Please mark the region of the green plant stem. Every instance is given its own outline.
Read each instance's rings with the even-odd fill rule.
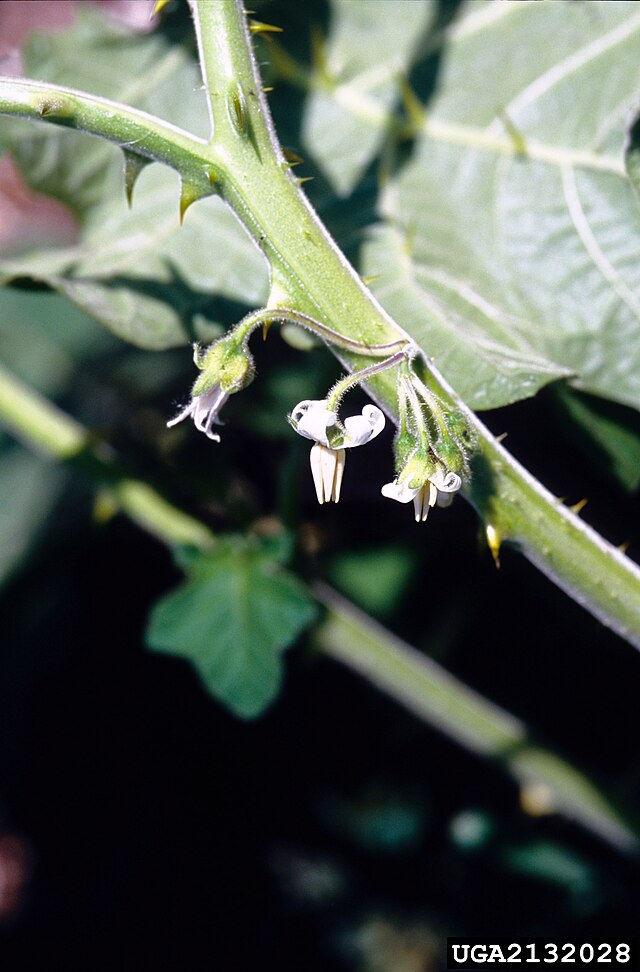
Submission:
[[[605,796],[580,772],[548,750],[533,744],[523,723],[471,689],[422,654],[412,649],[323,585],[315,585],[313,593],[326,609],[326,617],[314,636],[320,650],[360,674],[414,714],[482,757],[497,759],[523,788],[537,787],[548,812],[560,812],[622,849],[637,848],[637,837]],[[122,473],[111,450],[93,438],[87,429],[0,366],[0,424],[32,450],[78,469],[108,493],[108,501],[123,511],[132,521],[169,547],[188,545],[207,552],[217,541],[207,526],[175,507],[146,483],[132,479]]]
[[[393,635],[323,584],[316,584],[313,592],[329,611],[325,620],[315,631],[315,642],[322,651],[353,670],[401,703],[417,716],[479,755],[496,760],[521,786],[524,806],[538,803],[540,812],[560,812],[621,848],[638,848],[638,840],[633,828],[589,779],[564,760],[533,742],[523,723],[462,683],[439,665]]]
[[[208,154],[207,144],[200,139],[143,111],[109,100],[61,86],[20,79],[0,77],[0,113],[8,116],[43,121],[55,125],[82,131],[105,139],[125,150],[153,161],[157,161],[176,169],[184,181],[191,185],[196,195],[211,195],[220,176]]]
[[[49,85],[0,78],[0,113],[40,119],[87,131],[175,168],[192,188],[192,198],[216,190],[229,204],[268,259],[276,300],[342,334],[346,340],[374,346],[409,340],[409,336],[388,317],[341,254],[302,193],[283,156],[273,128],[253,54],[245,16],[240,0],[191,0],[213,125],[213,138],[208,144],[148,115],[91,96]],[[504,450],[426,361],[422,362],[423,379],[448,406],[464,411],[477,434],[479,450],[466,494],[498,541],[512,541],[537,567],[602,622],[640,648],[640,569],[592,530],[533,479]],[[396,377],[387,370],[367,383],[373,398],[394,418],[397,412]],[[366,367],[366,357],[340,348],[336,353],[345,366],[355,370]]]
[[[334,347],[360,355],[368,357],[383,357],[396,349],[400,349],[407,343],[401,340],[385,345],[366,345],[347,338],[327,326],[300,312],[286,307],[264,308],[250,313],[233,328],[233,335],[242,342],[246,341],[258,327],[267,328],[275,323],[288,324],[293,324],[307,330]]]
[[[129,477],[120,467],[112,450],[105,444],[93,438],[88,430],[53,404],[25,385],[0,365],[0,423],[27,447],[48,458],[75,466],[107,489],[114,506],[123,510],[135,522],[162,542],[172,545],[193,545],[202,549],[211,548],[215,538],[206,526],[174,507],[146,483]]]

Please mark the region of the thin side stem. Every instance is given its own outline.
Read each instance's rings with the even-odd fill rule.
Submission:
[[[131,519],[162,542],[169,545],[192,545],[204,550],[210,548],[216,540],[210,530],[203,524],[176,508],[146,483],[128,477],[120,467],[113,451],[105,444],[96,439],[78,422],[24,384],[0,365],[0,423],[27,447],[50,459],[69,463],[106,488],[114,501]]]
[[[380,357],[397,348],[404,348],[408,342],[400,340],[384,345],[369,345],[350,339],[339,332],[305,314],[290,308],[267,308],[250,313],[232,330],[244,343],[256,329],[276,323],[297,325],[320,337],[330,345],[366,357]],[[378,373],[378,369],[371,371],[372,375]],[[354,383],[359,380],[355,378]]]
[[[524,803],[531,793],[541,800],[546,812],[560,812],[622,849],[638,849],[638,836],[623,814],[617,811],[601,790],[576,768],[535,743],[524,724],[461,682],[431,659],[400,640],[324,585],[315,584],[313,592],[329,611],[326,619],[315,632],[315,641],[322,651],[364,677],[422,719],[476,754],[496,760],[521,786]]]
[[[395,367],[405,359],[406,355],[404,351],[400,351],[384,360],[358,371],[352,372],[344,378],[338,381],[333,387],[327,398],[327,407],[332,410],[336,410],[343,395],[351,388],[387,370]]]
[[[82,131],[105,139],[125,150],[172,167],[187,181],[204,194],[213,192],[216,182],[222,178],[222,171],[208,153],[207,144],[197,137],[150,114],[113,101],[61,86],[28,80],[0,77],[0,115],[30,119]]]

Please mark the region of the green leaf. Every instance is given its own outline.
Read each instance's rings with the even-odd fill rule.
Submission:
[[[457,21],[445,32],[439,80],[408,160],[400,160],[381,193],[380,210],[387,226],[370,237],[364,249],[362,273],[380,275],[371,287],[390,312],[409,330],[468,403],[484,409],[530,395],[544,382],[569,371],[576,387],[637,408],[640,404],[640,215],[622,161],[625,116],[640,94],[640,11],[636,3],[468,3]]]
[[[282,675],[281,654],[316,617],[316,608],[303,587],[294,577],[282,570],[259,549],[229,541],[211,554],[190,558],[188,580],[158,603],[152,612],[146,636],[147,644],[153,649],[190,659],[209,692],[239,717],[250,718],[258,715],[276,698]]]
[[[306,150],[330,181],[337,194],[348,196],[379,149],[398,100],[398,76],[406,73],[418,42],[425,32],[433,10],[433,3],[418,3],[413,0],[333,0],[330,35],[321,50],[305,112],[302,136]]]
[[[497,407],[534,394],[551,380],[568,376],[571,372],[535,351],[525,335],[525,323],[484,297],[466,281],[416,258],[414,253],[409,253],[406,238],[393,226],[377,226],[370,231],[362,251],[361,270],[364,276],[372,276],[371,290],[425,351],[470,407],[477,410]]]
[[[28,252],[0,262],[0,278],[6,284],[17,278],[29,278],[52,287],[122,338],[146,349],[164,349],[198,338],[197,316],[216,314],[212,299],[237,302],[239,318],[247,307],[265,302],[268,290],[267,265],[233,215],[218,199],[207,198],[193,205],[180,226],[178,176],[158,165],[146,166],[135,185],[132,210],[127,207],[122,154],[116,147],[84,134],[25,122],[3,122],[3,131],[23,172],[35,189],[68,203],[79,217],[81,231],[78,246]],[[136,37],[113,30],[102,18],[85,12],[71,32],[32,39],[27,58],[39,78],[80,88],[151,111],[198,134],[207,132],[208,120],[194,62],[181,47],[169,47],[164,39],[152,36]],[[131,64],[136,64],[135,78],[131,74]]]

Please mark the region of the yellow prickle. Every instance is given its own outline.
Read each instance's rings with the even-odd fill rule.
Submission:
[[[369,286],[373,282],[380,277],[380,274],[375,274],[365,277],[361,277],[361,281],[365,286]]]
[[[588,502],[588,498],[583,498],[578,502],[570,507],[571,512],[577,515],[581,512],[582,509],[586,506]]]
[[[252,34],[258,34],[279,33],[283,32],[283,28],[273,25],[265,23],[253,19],[249,19],[249,29]]]
[[[501,111],[500,116],[506,131],[513,145],[516,155],[525,157],[528,153],[527,145],[525,138],[515,125],[509,116],[505,111]]]
[[[498,570],[500,567],[500,561],[499,554],[502,541],[502,537],[494,525],[490,523],[487,523],[485,529],[485,536],[496,567]]]
[[[194,187],[183,182],[181,188],[179,212],[180,214],[180,224],[184,223],[184,217],[188,209],[197,199],[202,198],[202,192],[197,191]]]
[[[288,164],[288,167],[293,167],[303,163],[304,159],[297,153],[291,149],[283,148],[283,153]]]
[[[155,0],[151,13],[151,17],[158,15],[162,10],[169,2],[169,0]]]

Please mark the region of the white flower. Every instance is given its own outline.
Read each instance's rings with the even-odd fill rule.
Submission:
[[[382,495],[402,503],[414,502],[415,522],[422,522],[426,521],[429,511],[437,502],[439,506],[448,506],[452,500],[454,492],[458,490],[462,483],[461,478],[453,472],[446,473],[442,467],[438,466],[425,483],[415,488],[411,488],[404,482],[397,480],[382,487]]]
[[[290,422],[298,434],[328,447],[351,448],[365,444],[379,434],[384,429],[385,417],[381,410],[376,406],[369,404],[364,407],[360,416],[352,416],[340,423],[336,412],[327,408],[326,400],[306,400],[301,402],[291,411]],[[329,430],[335,426],[335,430],[329,435]]]
[[[180,413],[167,423],[167,427],[172,427],[186,418],[192,417],[196,428],[205,433],[210,440],[220,442],[220,436],[212,431],[212,425],[217,424],[222,424],[218,418],[219,412],[228,399],[229,395],[222,391],[219,384],[214,384],[211,388],[199,395],[193,396],[190,402]]]
[[[300,435],[315,442],[311,450],[310,459],[312,473],[319,503],[338,502],[346,459],[345,449],[363,445],[379,434],[385,426],[385,416],[379,408],[370,404],[364,407],[360,416],[352,416],[340,423],[336,412],[328,408],[325,400],[304,400],[293,409],[289,420],[292,426]]]

